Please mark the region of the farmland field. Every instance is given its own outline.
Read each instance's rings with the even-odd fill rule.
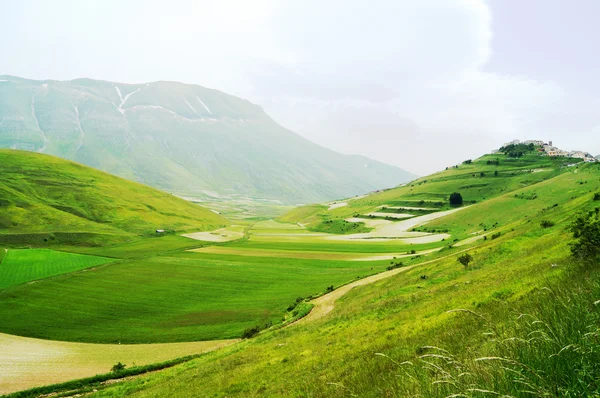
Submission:
[[[59,252],[46,249],[12,249],[7,251],[3,259],[0,258],[0,290],[5,289],[11,286],[72,272],[108,263],[114,260],[108,258]],[[3,253],[5,249],[1,249]]]

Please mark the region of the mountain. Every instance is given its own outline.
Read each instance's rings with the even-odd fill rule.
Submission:
[[[212,211],[167,193],[72,162],[47,155],[23,151],[1,149],[0,154],[0,242],[12,243],[68,243],[103,244],[131,239],[139,235],[155,235],[157,228],[169,231],[188,231],[211,230],[227,225],[228,221]]]
[[[204,87],[173,82],[156,82],[144,84],[125,84],[85,79],[66,81],[35,81],[9,76],[0,76],[0,147],[42,152],[73,160],[136,181],[185,196],[198,197],[242,196],[280,200],[286,203],[316,202],[360,194],[411,180],[414,176],[403,170],[360,156],[340,154],[311,142],[277,124],[260,107],[242,99]]]

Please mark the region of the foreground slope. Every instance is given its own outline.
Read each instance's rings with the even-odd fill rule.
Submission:
[[[293,204],[319,201],[359,194],[410,180],[413,176],[403,170],[359,156],[343,155],[314,144],[274,122],[260,107],[242,99],[199,86],[172,82],[158,82],[134,85],[84,79],[63,82],[55,81],[36,81],[0,75],[0,147],[22,149],[47,153],[73,160],[133,180],[183,195],[199,198],[228,196],[276,199]]]
[[[227,220],[211,211],[163,192],[107,174],[79,164],[46,155],[14,150],[0,150],[0,242],[18,244],[30,243],[39,246],[70,243],[107,244],[113,241],[129,240],[140,235],[155,235],[155,229],[185,231],[211,230],[227,225]]]

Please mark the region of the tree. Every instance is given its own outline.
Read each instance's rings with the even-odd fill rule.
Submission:
[[[455,192],[451,194],[449,198],[449,201],[451,205],[459,206],[463,204],[463,199],[461,194],[457,192]]]
[[[466,269],[469,265],[469,264],[473,259],[473,258],[469,253],[465,253],[457,258],[458,263],[459,261]]]
[[[596,208],[595,210],[579,215],[569,228],[573,234],[575,241],[570,245],[572,254],[586,263],[592,264],[600,262],[600,208]]]
[[[498,176],[499,173],[497,169],[496,171],[495,169],[494,176]]]

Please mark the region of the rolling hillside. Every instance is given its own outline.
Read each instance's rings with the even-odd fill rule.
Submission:
[[[35,81],[9,76],[0,76],[0,147],[42,152],[79,162],[126,178],[181,195],[197,198],[212,198],[219,197],[279,200],[289,204],[316,202],[355,195],[409,181],[412,175],[400,169],[359,156],[343,155],[319,146],[278,125],[260,107],[242,99],[199,86],[172,82],[159,82],[132,85],[87,79],[68,81]]]
[[[451,193],[456,192],[461,194],[466,205],[476,204],[506,193],[537,184],[572,170],[568,165],[578,163],[581,159],[542,156],[535,154],[529,154],[520,158],[511,158],[503,154],[488,154],[479,158],[415,180],[402,186],[384,190],[362,197],[352,198],[331,203],[327,206],[317,205],[310,205],[298,207],[278,218],[280,222],[300,223],[316,231],[324,231],[330,222],[339,222],[350,217],[362,217],[368,219],[381,219],[392,220],[393,215],[402,213],[424,214],[451,209],[448,200]]]
[[[573,234],[569,227],[581,214],[599,214],[600,164],[566,165],[574,160],[529,156],[514,160],[496,153],[424,178],[411,184],[349,201],[344,206],[313,206],[301,208],[283,217],[290,223],[263,222],[253,227],[247,240],[170,255],[180,263],[198,258],[215,262],[203,274],[217,270],[219,261],[227,272],[236,263],[253,278],[244,278],[243,285],[248,290],[253,280],[260,292],[289,283],[284,290],[267,294],[268,301],[285,295],[288,301],[329,281],[333,284],[322,297],[301,303],[315,306],[307,317],[287,328],[272,328],[251,339],[200,357],[175,368],[105,385],[91,382],[33,390],[29,396],[56,391],[86,392],[96,388],[92,396],[104,397],[209,396],[282,396],[347,397],[461,396],[468,397],[505,396],[596,396],[599,391],[598,299],[600,292],[598,268],[572,255]],[[37,319],[43,319],[40,329],[56,335],[59,326],[71,334],[70,316],[56,320],[41,312],[41,303],[74,286],[67,277],[32,285],[21,285],[4,293],[13,300],[0,308],[1,315],[11,320],[5,328],[25,328]],[[413,212],[413,218],[444,214],[409,231],[443,238],[431,243],[407,243],[405,237],[352,237],[308,232],[296,222],[306,221],[318,228],[323,221],[350,217],[396,225],[404,223],[387,216],[371,216],[367,213],[400,214]],[[330,275],[317,276],[316,272],[296,272],[309,266],[346,272],[341,285]],[[128,283],[122,275],[109,278],[108,269],[90,272],[81,278]],[[85,297],[91,294],[81,290],[66,293],[54,310],[59,317],[73,297]],[[280,273],[279,283],[266,283],[255,274],[261,263],[268,265],[271,274]],[[447,196],[456,190],[462,193],[465,204],[447,213]],[[147,294],[134,280],[124,291]],[[385,251],[398,254],[386,259],[364,257]],[[140,275],[145,266],[141,262],[135,272],[120,271],[125,275]],[[242,302],[247,305],[259,297],[252,291]],[[472,258],[466,266],[457,260],[466,253]],[[300,264],[301,256],[312,256],[312,261]],[[438,251],[409,253],[411,248]],[[321,281],[311,286],[305,276]],[[186,317],[186,327],[199,319]],[[377,273],[373,278],[350,279]],[[153,261],[171,261],[161,256]],[[288,314],[298,310],[291,304]],[[122,377],[109,374],[104,378]],[[110,266],[116,272],[121,266]]]
[[[140,235],[154,235],[157,228],[169,231],[188,231],[211,230],[227,225],[227,220],[209,210],[158,190],[136,183],[75,163],[51,156],[29,152],[4,149],[0,151],[0,242],[17,244],[32,243],[38,245],[65,243],[84,243],[105,244],[115,241],[128,240]]]

